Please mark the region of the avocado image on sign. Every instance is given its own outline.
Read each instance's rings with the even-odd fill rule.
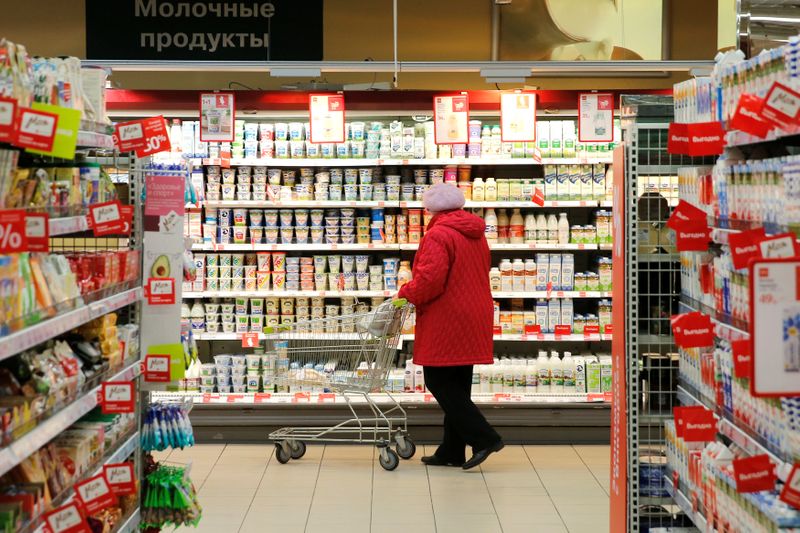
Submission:
[[[159,277],[157,278],[169,277],[170,273],[170,267],[169,258],[165,255],[159,255],[155,260],[152,265],[151,269],[151,273],[152,277]]]

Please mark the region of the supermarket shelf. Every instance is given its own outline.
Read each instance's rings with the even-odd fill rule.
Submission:
[[[377,291],[360,290],[347,291],[256,291],[211,291],[183,292],[183,298],[226,298],[249,297],[268,297],[272,296],[289,297],[327,297],[331,298],[352,297],[390,297],[397,293],[389,290]],[[492,292],[494,298],[518,298],[535,299],[542,298],[609,298],[613,294],[608,291],[542,291],[514,292]]]
[[[307,392],[291,393],[208,393],[185,392],[169,392],[165,393],[154,393],[154,397],[160,399],[177,399],[190,398],[195,405],[222,404],[245,405],[262,404],[294,404],[298,403],[319,404],[345,404],[344,398],[340,394]],[[472,398],[475,403],[484,404],[512,403],[523,404],[584,403],[605,403],[608,397],[602,393],[590,394],[549,393],[545,394],[501,393],[473,393]],[[383,393],[370,394],[371,399],[380,404],[391,404],[392,397],[404,405],[435,404],[436,400],[431,393],[415,393],[395,392],[390,395]],[[354,395],[349,398],[353,404],[365,404],[364,398]]]
[[[139,524],[141,519],[140,510],[139,508],[136,508],[130,515],[119,527],[114,533],[139,533]]]
[[[742,320],[734,318],[728,315],[721,313],[700,302],[681,295],[680,300],[680,305],[690,311],[699,311],[709,316],[714,323],[721,328],[717,332],[720,337],[732,340],[744,337],[749,337],[749,325]]]
[[[97,397],[102,386],[98,386],[85,394],[41,423],[33,430],[4,448],[0,449],[0,477],[22,461],[62,432],[94,408],[97,404]],[[131,381],[140,374],[140,364],[137,360],[105,381]]]
[[[399,201],[395,200],[375,201],[349,200],[341,201],[281,200],[277,201],[257,200],[207,200],[197,205],[191,204],[187,205],[187,209],[198,209],[204,206],[214,208],[315,208],[423,208],[422,201]],[[546,201],[541,206],[531,201],[466,201],[465,208],[486,208],[490,207],[503,208],[562,208],[597,207],[602,203],[595,200],[561,200],[557,201]],[[602,202],[603,206],[611,207],[611,202]]]
[[[597,245],[599,250],[609,250],[609,251],[613,249],[613,243],[601,243]]]
[[[235,166],[242,165],[284,167],[350,167],[428,165],[432,166],[461,165],[508,166],[558,164],[612,164],[612,160],[607,157],[547,158],[542,159],[526,158],[450,158],[420,159],[358,159],[350,158],[344,159],[332,158],[328,159],[316,158],[281,159],[271,158],[230,158],[230,165]],[[222,165],[222,160],[218,158],[204,158],[191,160],[195,164],[210,165]]]
[[[779,450],[777,450],[754,432],[735,419],[731,413],[708,402],[700,399],[700,395],[689,385],[682,382],[677,389],[677,398],[686,405],[701,405],[713,411],[718,420],[717,429],[719,434],[726,437],[750,455],[767,454],[777,466],[777,474],[780,479],[785,481],[794,461]]]
[[[701,513],[693,511],[691,502],[681,490],[674,486],[672,481],[668,476],[664,476],[664,484],[666,489],[670,494],[676,503],[687,517],[689,517],[701,533],[712,533],[712,530],[708,528],[707,522],[705,518]]]
[[[518,334],[496,335],[492,338],[498,342],[607,342],[612,340],[612,334],[594,334],[586,335],[582,334],[560,335],[549,333],[526,335]],[[218,341],[232,341],[241,340],[243,333],[198,333],[194,335],[195,340]],[[343,340],[354,340],[360,338],[358,334],[336,333],[310,333],[298,338],[307,339],[320,339],[327,338]],[[400,338],[401,342],[414,342],[414,334],[403,334]],[[263,333],[258,333],[259,340],[267,339],[267,335]]]
[[[378,243],[362,244],[357,243],[351,244],[329,244],[325,243],[317,244],[235,244],[204,243],[192,245],[192,251],[239,251],[243,252],[266,251],[304,251],[308,250],[325,251],[343,250],[382,251],[415,250],[419,248],[419,243],[395,244]],[[527,244],[490,244],[490,250],[515,251],[528,251],[532,250],[551,251],[585,251],[602,249],[611,250],[611,243],[597,244],[569,243],[565,244],[545,244],[529,243]]]
[[[87,220],[85,215],[57,218],[49,218],[49,236],[51,237],[76,233],[83,232],[88,230]]]
[[[786,132],[777,128],[770,131],[765,138],[760,138],[742,131],[734,130],[727,132],[726,137],[726,147],[730,148],[733,147],[764,143],[784,139],[795,136],[800,135],[800,130]]]
[[[123,462],[132,454],[134,453],[139,446],[140,440],[140,435],[138,429],[122,442],[111,454],[106,456],[103,464],[111,464]],[[102,473],[103,468],[100,466],[95,470],[93,476]]]
[[[90,148],[113,149],[114,145],[112,136],[104,133],[100,133],[93,131],[89,131],[79,130],[77,138],[77,148]]]
[[[108,297],[51,318],[4,337],[0,338],[0,360],[10,357],[71,330],[89,321],[135,302],[142,297],[142,288],[134,288]]]
[[[341,340],[357,340],[362,337],[355,333],[310,333],[304,334],[292,333],[293,339],[298,340],[326,339]],[[194,335],[195,340],[216,341],[230,341],[241,340],[243,333],[231,333],[198,333]],[[267,334],[260,332],[258,334],[259,341],[267,338]]]
[[[540,244],[536,243],[518,244],[494,243],[489,245],[491,250],[516,251],[514,250],[523,251],[533,250],[552,251],[597,250],[598,244],[569,243],[565,244]],[[418,250],[419,244],[399,244],[401,250]]]

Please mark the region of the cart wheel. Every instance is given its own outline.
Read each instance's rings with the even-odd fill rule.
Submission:
[[[305,455],[306,451],[306,444],[301,441],[291,441],[289,442],[291,458],[296,460],[301,458]]]
[[[396,451],[400,458],[407,460],[412,458],[416,452],[416,445],[410,437],[406,436],[402,436],[398,435],[396,438]]]
[[[288,463],[291,458],[290,452],[287,452],[280,443],[275,443],[276,449],[275,451],[276,457],[279,463],[284,464]]]
[[[392,449],[388,447],[380,448],[379,462],[382,467],[383,468],[388,471],[392,471],[398,467],[399,463],[399,457],[397,453]]]

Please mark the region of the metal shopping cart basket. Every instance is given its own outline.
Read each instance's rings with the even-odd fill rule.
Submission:
[[[276,444],[276,457],[281,464],[303,457],[306,450],[306,441],[363,443],[375,444],[379,451],[379,463],[385,470],[393,470],[399,465],[399,458],[409,459],[415,455],[416,446],[408,435],[406,412],[395,398],[385,390],[388,374],[393,366],[400,339],[402,325],[408,314],[408,306],[404,300],[388,300],[370,312],[303,321],[267,333],[267,354],[272,367],[274,361],[274,381],[279,391],[316,391],[338,393],[345,401],[353,417],[331,427],[286,427],[270,433],[269,438]],[[370,395],[378,392],[389,398],[390,405],[381,407]]]

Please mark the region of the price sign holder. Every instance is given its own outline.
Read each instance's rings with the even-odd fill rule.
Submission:
[[[800,370],[800,258],[756,259],[750,262],[750,326],[752,378],[750,382],[751,393],[755,396],[795,396],[800,394],[800,381],[798,377]]]
[[[123,463],[107,464],[103,466],[103,473],[113,493],[118,496],[131,495],[136,493],[136,481],[134,471],[134,466],[132,462],[127,462]]]
[[[25,234],[28,244],[28,251],[33,252],[49,252],[49,216],[45,213],[32,213],[25,216]]]
[[[501,93],[501,141],[506,142],[536,142],[536,93],[529,91],[515,91]]]
[[[43,521],[52,533],[92,533],[78,503],[74,501],[66,504],[50,512],[45,515]]]
[[[135,410],[135,399],[134,386],[133,382],[104,382],[101,386],[101,410],[103,414],[112,414],[133,413]]]
[[[117,503],[117,498],[111,489],[105,476],[102,473],[74,485],[76,497],[82,504],[88,515],[93,515]]]
[[[28,247],[26,232],[25,210],[0,210],[0,253],[17,253],[27,251]]]
[[[89,220],[94,236],[98,237],[100,236],[120,234],[124,229],[125,223],[122,217],[121,204],[118,199],[113,201],[97,204],[90,206],[89,215]]]
[[[469,98],[467,93],[450,95],[438,95],[433,97],[434,117],[434,138],[436,144],[467,144],[469,140],[468,128],[469,120]]]
[[[200,110],[200,141],[205,142],[234,142],[235,106],[235,95],[231,92],[215,92],[213,93],[201,93],[199,98]]]
[[[175,280],[172,278],[148,278],[145,288],[145,294],[150,305],[171,305],[175,303]]]
[[[170,355],[150,354],[145,357],[144,378],[146,382],[170,382]]]
[[[14,140],[14,144],[18,147],[45,152],[52,150],[55,139],[56,131],[58,120],[58,115],[52,112],[40,111],[28,108],[20,108],[15,125],[16,134]]]
[[[15,123],[17,108],[17,103],[15,99],[0,97],[0,142],[13,143],[15,135]]]
[[[614,93],[579,93],[578,98],[578,141],[583,142],[613,142],[614,138],[613,118],[614,110]]]
[[[310,143],[341,143],[345,141],[345,98],[343,94],[309,94]]]

